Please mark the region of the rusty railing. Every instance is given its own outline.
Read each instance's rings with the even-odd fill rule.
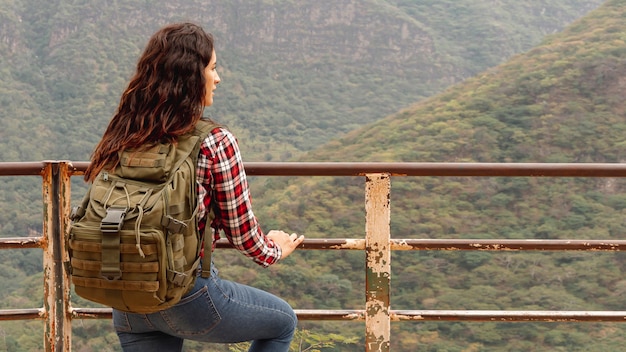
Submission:
[[[391,336],[390,325],[391,321],[563,321],[626,322],[626,311],[558,311],[394,310],[390,310],[391,250],[486,250],[490,251],[513,250],[574,250],[623,251],[626,247],[626,240],[533,240],[461,239],[392,239],[390,232],[390,177],[413,176],[525,177],[626,177],[626,164],[548,164],[526,163],[245,163],[248,175],[263,176],[363,176],[365,181],[365,239],[307,239],[302,245],[302,249],[341,250],[361,250],[366,252],[366,304],[363,310],[296,310],[299,320],[348,320],[365,321],[366,351],[389,351]],[[39,237],[0,238],[0,249],[43,248],[44,304],[41,308],[0,310],[0,320],[18,320],[39,319],[44,321],[44,351],[71,351],[71,323],[73,319],[101,319],[110,318],[112,310],[104,308],[77,308],[70,305],[70,282],[66,264],[68,258],[63,238],[69,222],[70,198],[70,177],[84,173],[87,162],[45,161],[41,162],[18,162],[0,163],[0,176],[42,176],[43,213],[43,235]],[[216,246],[223,248],[228,247],[227,242],[219,241]]]

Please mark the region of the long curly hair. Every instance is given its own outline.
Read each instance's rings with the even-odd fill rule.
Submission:
[[[211,34],[207,33],[200,27],[191,23],[180,23],[165,26],[156,32],[149,40],[138,62],[136,72],[121,97],[119,105],[102,138],[92,154],[91,163],[84,176],[86,181],[92,181],[104,169],[112,170],[119,164],[118,153],[127,149],[142,148],[159,143],[168,143],[175,142],[179,136],[191,132],[202,115],[205,86],[204,70],[209,63],[214,51],[213,38]]]

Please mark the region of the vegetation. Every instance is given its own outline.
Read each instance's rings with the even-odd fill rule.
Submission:
[[[0,98],[7,107],[0,115],[7,128],[0,130],[0,160],[85,159],[104,127],[144,40],[161,22],[196,17],[214,26],[223,82],[211,113],[234,129],[249,160],[499,162],[622,162],[625,127],[622,77],[626,71],[626,0],[610,0],[558,33],[554,32],[597,5],[599,1],[552,1],[532,6],[529,1],[501,1],[501,8],[488,1],[367,1],[354,3],[282,1],[246,2],[213,2],[200,8],[196,1],[181,2],[175,11],[147,2],[114,1],[109,7],[89,1],[54,1],[34,7],[35,1],[0,1]],[[392,178],[392,235],[396,238],[621,238],[626,201],[623,179],[469,178]],[[538,252],[517,253],[424,251],[393,253],[392,309],[624,310],[626,256],[620,253]],[[392,324],[392,349],[398,351],[618,351],[623,348],[625,327],[619,324],[425,322]],[[364,254],[356,251],[298,251],[281,263],[264,271],[228,249],[214,255],[222,276],[277,293],[299,309],[363,309]],[[363,178],[255,178],[253,188],[257,213],[265,229],[280,228],[314,237],[363,238]],[[41,225],[39,179],[22,177],[0,179],[0,236],[37,234]],[[40,251],[1,251],[3,307],[10,308],[41,306]],[[298,350],[363,351],[363,323],[350,322],[300,322]],[[109,322],[87,321],[74,325],[74,350],[119,350]],[[40,322],[0,324],[6,351],[35,350],[41,345]],[[225,351],[241,350],[242,346],[215,346]],[[200,344],[187,343],[186,350],[201,350]],[[90,303],[77,300],[77,307]]]
[[[623,1],[611,1],[530,51],[385,119],[357,130],[304,156],[299,160],[326,161],[552,162],[623,162],[621,147],[624,133],[624,107],[621,77],[626,68],[622,49],[626,32],[619,24],[626,8]],[[505,238],[618,239],[624,232],[622,196],[625,181],[619,179],[463,178],[433,178],[405,179],[396,176],[392,183],[392,236],[399,238]],[[590,310],[622,310],[624,255],[620,253],[527,253],[431,252],[393,253],[392,309],[471,309]],[[617,351],[624,331],[621,326],[602,324],[579,324],[441,323],[431,322],[423,324],[400,324],[394,327],[393,347],[400,350],[451,351],[549,350],[580,351],[594,350]],[[286,227],[317,237],[347,236],[343,229],[356,229],[355,222],[345,219],[364,219],[357,213],[363,206],[354,203],[363,195],[363,180],[327,179],[311,181],[289,180],[267,182],[261,188],[261,216],[280,220],[275,226]],[[325,253],[315,257],[321,263],[334,263],[338,260]],[[334,209],[325,217],[319,209]],[[597,338],[610,330],[610,337]]]

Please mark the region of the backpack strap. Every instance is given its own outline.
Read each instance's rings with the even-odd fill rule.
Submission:
[[[76,221],[82,218],[86,214],[86,210],[88,206],[89,203],[92,184],[90,183],[86,192],[85,193],[79,206],[72,207],[69,218],[72,221]]]
[[[202,239],[204,243],[204,256],[202,261],[201,276],[202,278],[206,278],[210,277],[211,271],[211,262],[213,238],[212,228],[210,226],[212,221],[215,217],[215,213],[212,206],[208,215],[207,216],[207,221]],[[211,203],[214,204],[214,202]]]
[[[102,233],[101,270],[102,277],[108,280],[115,280],[120,279],[122,275],[120,253],[120,233],[128,208],[124,207],[112,206],[106,209],[106,215],[101,222],[100,229]],[[138,245],[139,250],[142,250]]]
[[[202,260],[201,277],[208,278],[211,272],[211,261],[213,242],[213,235],[211,225],[212,221],[216,217],[214,192],[213,191],[212,196],[211,206],[207,215],[206,216],[206,223],[201,240],[204,244],[204,256]],[[205,137],[214,129],[222,126],[208,119],[202,119],[198,121],[194,134],[200,136],[200,142],[196,145],[194,156],[197,158],[201,144]],[[195,160],[195,161],[197,165],[197,160]]]

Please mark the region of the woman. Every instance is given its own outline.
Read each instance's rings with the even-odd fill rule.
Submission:
[[[92,181],[101,170],[114,168],[118,162],[118,151],[157,142],[173,142],[180,136],[192,131],[202,115],[204,107],[213,105],[214,92],[221,80],[216,70],[216,58],[212,36],[196,25],[188,23],[166,25],[152,36],[137,65],[137,70],[123,94],[118,109],[93,154],[91,163],[85,174],[86,181]],[[136,314],[113,310],[113,322],[124,351],[181,351],[184,339],[220,343],[252,341],[250,351],[288,351],[297,323],[293,309],[282,299],[261,290],[221,279],[213,265],[211,276],[205,279],[198,275],[194,288],[174,307],[153,314]],[[202,143],[197,166],[200,234],[204,231],[207,209],[212,206],[211,199],[216,200],[216,218],[210,226],[216,229],[222,229],[233,246],[262,266],[266,267],[289,255],[305,238],[280,231],[270,231],[266,236],[262,231],[252,211],[248,186],[237,141],[229,131],[218,127],[213,130]],[[215,240],[220,237],[215,230]]]

